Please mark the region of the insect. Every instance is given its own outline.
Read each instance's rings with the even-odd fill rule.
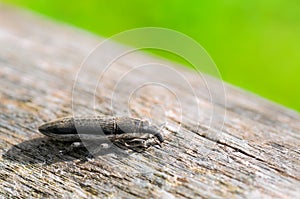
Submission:
[[[41,133],[56,140],[70,142],[95,141],[105,141],[109,140],[118,146],[122,148],[128,148],[133,150],[138,149],[137,152],[148,148],[154,145],[158,145],[161,146],[161,144],[164,140],[163,136],[159,133],[160,129],[156,126],[151,124],[147,121],[129,117],[98,116],[92,116],[90,117],[67,117],[48,122],[40,126],[38,129]]]

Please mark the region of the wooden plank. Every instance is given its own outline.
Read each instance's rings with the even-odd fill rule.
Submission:
[[[88,70],[82,71],[80,78],[76,76],[82,62],[92,49],[103,39],[80,30],[1,5],[0,10],[0,84],[1,109],[0,124],[0,148],[1,152],[0,167],[1,197],[47,197],[102,198],[106,197],[127,198],[260,198],[295,198],[300,195],[300,117],[298,113],[241,90],[225,83],[227,105],[222,104],[223,95],[221,91],[214,104],[209,100],[203,79],[198,78],[197,74],[174,65],[174,69],[190,79],[193,87],[197,90],[198,99],[201,109],[200,113],[193,110],[192,102],[196,97],[182,88],[182,83],[175,79],[168,79],[168,84],[181,99],[182,115],[178,112],[177,104],[173,102],[174,95],[160,87],[146,87],[130,94],[134,94],[130,97],[126,91],[137,87],[141,81],[169,77],[163,69],[157,69],[156,72],[144,70],[132,72],[130,78],[121,78],[124,74],[140,64],[152,62],[173,64],[137,53],[133,53],[116,61],[104,75],[98,88],[92,86],[99,80],[98,63],[92,63]],[[128,108],[131,115],[143,118],[148,116],[159,123],[168,121],[166,128],[163,132],[166,139],[162,148],[153,147],[142,153],[132,153],[128,151],[116,153],[103,149],[93,160],[83,161],[87,151],[77,150],[67,154],[59,153],[70,145],[53,141],[40,134],[36,129],[40,124],[55,118],[75,114],[127,114]],[[219,90],[221,82],[205,75],[207,83]],[[113,44],[107,55],[121,47]],[[209,126],[213,110],[214,122]],[[75,80],[77,80],[76,89],[72,92]],[[223,131],[218,132],[224,121]],[[157,109],[151,109],[154,104]]]

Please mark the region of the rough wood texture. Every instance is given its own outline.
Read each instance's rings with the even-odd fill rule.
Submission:
[[[162,148],[154,147],[143,153],[112,153],[103,151],[94,160],[84,162],[85,151],[75,151],[64,155],[59,152],[69,145],[52,141],[37,132],[37,127],[43,122],[75,113],[89,114],[126,114],[129,105],[130,113],[137,117],[146,117],[153,104],[159,104],[167,92],[148,87],[131,101],[123,90],[135,86],[141,80],[157,76],[167,77],[164,71],[151,72],[143,71],[133,78],[122,82],[122,89],[114,89],[115,84],[124,72],[141,63],[156,59],[134,53],[116,61],[107,73],[100,88],[95,89],[90,83],[97,81],[99,75],[95,67],[90,67],[83,76],[76,92],[82,95],[72,102],[72,90],[76,75],[82,61],[101,39],[79,30],[2,6],[0,6],[0,85],[1,106],[0,127],[0,148],[1,152],[0,163],[0,197],[15,197],[19,198],[40,197],[102,198],[106,197],[127,198],[242,198],[295,198],[300,196],[300,115],[295,112],[231,86],[225,84],[227,103],[225,107],[220,103],[211,103],[203,86],[203,82],[192,72],[176,68],[191,79],[198,92],[201,111],[198,116],[193,109],[189,109],[193,96],[180,89],[181,84],[174,80],[168,81],[178,95],[183,95],[181,102],[184,107],[182,125],[179,131],[175,131],[179,121],[176,107],[171,103],[164,104],[168,113],[165,118],[156,117],[157,122],[168,121],[167,127],[164,131],[165,141]],[[117,100],[112,111],[110,97],[113,90],[117,96]],[[213,106],[216,118],[211,126],[207,128]],[[211,85],[220,85],[219,81],[206,77]],[[222,126],[224,109],[226,113],[222,132],[216,132]],[[159,108],[155,115],[163,115]],[[95,101],[89,101],[95,92]],[[112,51],[120,47],[112,45]]]

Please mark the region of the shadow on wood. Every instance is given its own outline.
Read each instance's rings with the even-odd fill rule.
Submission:
[[[131,154],[136,152],[132,151],[124,151],[123,149],[119,149],[111,143],[109,147],[101,147],[101,144],[106,144],[108,143],[98,141],[90,144],[87,148],[83,145],[79,147],[73,147],[73,142],[62,142],[45,138],[38,138],[23,142],[10,148],[7,152],[2,155],[3,158],[12,161],[17,162],[21,164],[41,164],[49,165],[57,162],[66,161],[73,161],[79,159],[82,161],[86,161],[90,158],[106,155],[111,153],[115,153],[120,156],[126,157]]]

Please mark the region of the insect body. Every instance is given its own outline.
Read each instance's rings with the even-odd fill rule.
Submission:
[[[57,140],[62,141],[78,142],[79,141],[86,141],[109,140],[117,145],[122,147],[134,149],[134,148],[145,149],[153,145],[160,145],[160,143],[164,141],[163,136],[159,132],[159,128],[153,125],[146,121],[128,117],[118,117],[96,116],[91,117],[67,117],[58,119],[44,124],[39,127],[39,131],[45,135]]]

